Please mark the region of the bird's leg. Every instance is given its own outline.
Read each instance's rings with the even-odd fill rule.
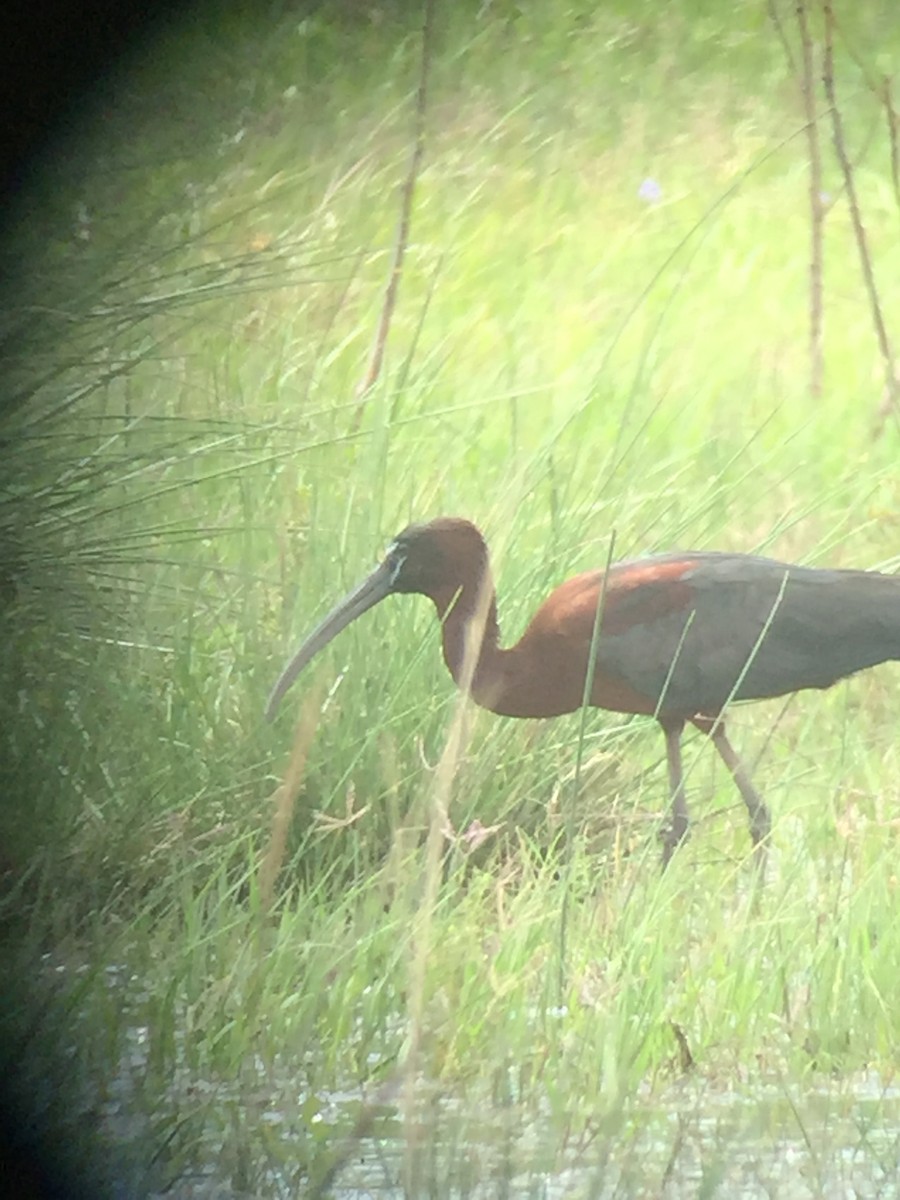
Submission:
[[[751,837],[759,859],[764,852],[762,845],[771,832],[771,818],[767,807],[761,796],[751,781],[749,773],[728,739],[723,720],[697,717],[693,722],[696,726],[711,737],[715,747],[730,773],[743,799],[749,813]]]
[[[662,833],[663,848],[662,867],[666,868],[675,850],[688,834],[688,816],[683,775],[680,740],[684,725],[683,720],[667,721],[661,722],[665,736],[671,803],[671,823]]]

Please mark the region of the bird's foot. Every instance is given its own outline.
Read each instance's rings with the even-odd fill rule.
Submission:
[[[755,849],[757,849],[768,840],[771,833],[771,820],[770,813],[765,805],[761,801],[751,815],[750,828],[751,835]]]
[[[765,880],[768,857],[768,844],[764,841],[760,841],[755,844],[751,856],[755,875],[758,882],[763,883]]]
[[[686,818],[682,818],[680,814],[676,814],[671,823],[660,831],[660,839],[663,845],[662,862],[662,869],[665,870],[678,846],[685,840],[688,834],[688,823]]]
[[[771,832],[771,820],[767,809],[763,806],[754,816],[751,825],[751,835],[753,843],[752,859],[759,880],[763,881],[765,877],[768,854],[769,837]]]

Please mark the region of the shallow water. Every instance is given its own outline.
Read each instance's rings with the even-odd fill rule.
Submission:
[[[695,1069],[674,1082],[633,1096],[590,1119],[581,1100],[573,1104],[571,1117],[546,1100],[519,1096],[512,1080],[504,1104],[476,1081],[455,1095],[423,1079],[311,1093],[303,1090],[304,1065],[286,1055],[268,1063],[254,1057],[240,1064],[232,1079],[205,1079],[189,1067],[185,1030],[175,1030],[174,1071],[162,1082],[152,1061],[150,1030],[127,1018],[140,983],[111,966],[104,980],[112,995],[121,996],[125,1026],[116,1070],[85,1103],[95,1111],[111,1157],[115,1200],[144,1196],[199,1200],[316,1195],[343,1197],[539,1197],[543,1198],[708,1197],[792,1200],[870,1200],[900,1196],[900,1086],[873,1071],[811,1083],[774,1077],[732,1083],[710,1080]],[[81,969],[47,965],[52,973],[78,977]],[[316,1188],[329,1164],[333,1172],[326,1191]]]
[[[430,1137],[447,1143],[445,1156],[437,1146],[430,1151],[435,1194],[486,1197],[503,1194],[552,1198],[569,1197],[778,1197],[790,1200],[886,1197],[900,1194],[900,1094],[870,1074],[828,1090],[817,1090],[789,1100],[778,1084],[739,1090],[717,1090],[702,1082],[685,1082],[645,1107],[632,1103],[621,1117],[618,1131],[606,1130],[589,1144],[559,1149],[559,1133],[538,1118],[513,1129],[486,1117],[484,1138],[473,1142],[470,1121],[467,1142],[446,1137],[453,1124],[453,1102],[440,1104],[433,1128],[416,1131],[419,1143]],[[403,1193],[403,1143],[362,1144],[340,1175],[336,1195],[400,1197]]]
[[[278,1197],[304,1194],[309,1180],[297,1177],[300,1164],[308,1160],[311,1136],[340,1162],[327,1194],[342,1197],[499,1197],[660,1197],[777,1197],[781,1200],[872,1198],[900,1195],[900,1090],[872,1072],[811,1089],[774,1080],[738,1087],[715,1086],[700,1078],[686,1078],[653,1097],[631,1098],[621,1110],[568,1137],[560,1127],[560,1115],[511,1105],[498,1107],[471,1087],[464,1096],[441,1093],[422,1080],[406,1096],[401,1086],[362,1093],[357,1090],[306,1095],[258,1063],[255,1084],[250,1071],[234,1089],[185,1078],[172,1082],[205,1102],[208,1118],[195,1149],[205,1164],[195,1175],[168,1182],[165,1195],[190,1200],[224,1199],[247,1194]],[[236,1173],[233,1140],[236,1114],[265,1132],[268,1151]],[[105,1118],[127,1138],[128,1114],[113,1102]],[[226,1121],[216,1120],[216,1111],[230,1113]]]

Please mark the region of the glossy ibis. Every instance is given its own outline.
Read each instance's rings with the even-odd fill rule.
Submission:
[[[519,642],[507,649],[500,648],[496,604],[487,547],[479,530],[466,519],[443,518],[407,527],[393,540],[382,563],[327,615],[288,663],[269,696],[266,715],[270,720],[288,688],[310,660],[346,626],[391,593],[420,593],[432,599],[442,626],[443,656],[452,676],[480,706],[504,716],[543,718],[574,712],[583,704],[591,645],[597,649],[588,703],[617,712],[655,716],[664,730],[672,804],[671,823],[663,835],[665,865],[688,829],[680,740],[686,721],[709,735],[732,776],[748,809],[753,843],[758,847],[771,830],[768,810],[726,735],[723,712],[731,702],[772,697],[807,688],[826,688],[842,678],[886,660],[900,659],[900,577],[855,570],[814,569],[743,554],[691,552],[652,556],[577,575],[555,589],[537,611]],[[594,637],[598,603],[602,605],[598,637]],[[476,643],[467,667],[466,652],[473,635]]]

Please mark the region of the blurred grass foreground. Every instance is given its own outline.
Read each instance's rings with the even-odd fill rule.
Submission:
[[[830,691],[737,710],[730,725],[776,815],[768,882],[754,888],[745,823],[722,767],[700,737],[687,745],[693,836],[661,879],[656,838],[666,807],[665,767],[654,722],[594,711],[539,725],[459,709],[430,604],[397,596],[347,631],[298,684],[272,727],[261,720],[266,695],[287,652],[408,522],[448,514],[476,520],[492,544],[504,636],[512,641],[554,583],[608,559],[679,547],[761,551],[792,561],[898,570],[900,480],[890,358],[900,322],[899,28],[892,2],[791,4],[434,2],[423,89],[423,8],[350,3],[196,7],[142,44],[76,111],[7,217],[3,253],[0,545],[2,1048],[11,1154],[57,1157],[74,1195],[794,1196],[889,1195],[900,1171],[898,860],[897,667],[886,666]],[[405,191],[412,208],[380,372],[363,388],[393,267]]]

